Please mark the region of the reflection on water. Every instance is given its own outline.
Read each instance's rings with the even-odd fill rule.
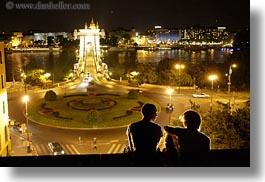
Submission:
[[[17,53],[19,52],[14,52],[11,54],[6,54],[6,67],[7,81],[12,81],[14,77],[15,82],[16,81],[20,81],[21,79],[21,74],[23,71],[27,71],[35,69],[42,69],[49,73],[54,73],[54,79],[55,81],[59,81],[63,80],[64,75],[73,69],[73,65],[76,61],[75,55],[75,51],[71,49],[66,49],[62,52],[25,52]]]
[[[103,61],[108,64],[109,68],[113,70],[118,67],[121,68],[121,67],[126,68],[134,65],[135,61],[142,63],[157,63],[161,60],[165,58],[170,58],[192,64],[196,63],[205,62],[219,62],[217,63],[227,62],[230,52],[226,51],[212,49],[192,51],[193,50],[183,50],[179,49],[177,50],[158,50],[154,51],[146,50],[141,50],[124,52],[114,51],[106,51],[102,53]],[[76,62],[75,53],[75,49],[64,49],[64,52],[52,52],[24,53],[14,53],[6,55],[6,59],[7,81],[12,81],[14,74],[14,79],[18,82],[21,78],[21,70],[43,69],[47,72],[54,73],[54,77],[55,81],[61,81],[66,73],[73,69],[73,66]]]
[[[143,50],[124,52],[113,52],[115,51],[104,52],[103,56],[104,56],[105,61],[110,64],[114,63],[117,64],[122,64],[130,62],[137,60],[141,63],[148,63],[150,62],[157,63],[161,60],[165,58],[170,58],[181,61],[189,63],[210,62],[217,62],[219,63],[226,62],[230,53],[226,51],[217,50],[213,49],[203,50],[194,51],[190,50],[183,50],[180,49],[176,50],[169,50],[151,51]]]

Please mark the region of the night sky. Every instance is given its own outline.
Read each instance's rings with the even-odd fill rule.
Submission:
[[[41,3],[50,2],[57,3],[61,1],[65,3],[87,3],[90,5],[90,9],[84,10],[29,10],[7,9],[6,4],[10,0],[1,0],[0,5],[0,31],[26,31],[30,30],[51,31],[64,31],[73,32],[73,30],[83,28],[85,22],[90,23],[92,17],[93,19],[99,23],[100,27],[108,31],[121,27],[128,29],[134,27],[139,31],[143,31],[152,28],[156,25],[160,25],[166,28],[181,28],[190,26],[195,24],[199,24],[203,26],[226,26],[232,28],[238,28],[248,26],[250,19],[250,4],[249,0],[220,0],[216,1],[212,0],[163,0],[161,1],[147,0],[77,0],[73,1],[65,0],[42,0]],[[39,0],[12,0],[13,3],[35,3]]]

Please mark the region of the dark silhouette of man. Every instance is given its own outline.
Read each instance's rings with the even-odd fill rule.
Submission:
[[[158,166],[160,165],[160,161],[158,151],[158,145],[160,140],[163,135],[162,130],[160,126],[153,122],[156,120],[157,114],[157,109],[155,105],[147,103],[143,106],[141,111],[143,116],[142,120],[133,123],[128,126],[127,130],[127,134],[129,142],[130,149],[135,152],[134,153],[135,165],[140,166]]]
[[[180,165],[183,166],[206,166],[209,155],[210,147],[210,138],[201,132],[199,130],[201,123],[201,117],[197,112],[192,110],[189,110],[185,112],[180,116],[180,120],[183,122],[184,128],[180,127],[175,127],[165,126],[164,128],[168,133],[168,134],[177,136],[179,141],[180,159]]]

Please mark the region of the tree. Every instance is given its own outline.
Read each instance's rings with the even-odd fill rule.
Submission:
[[[233,73],[233,78],[232,76],[233,82],[234,82],[232,86],[235,87],[232,89],[238,89],[238,88],[246,90],[249,90],[250,86],[250,35],[249,28],[247,28],[237,33],[234,40],[234,45],[235,51],[233,55],[232,56],[233,63],[238,63],[238,67],[237,68]]]
[[[162,60],[158,63],[157,71],[158,73],[158,83],[160,84],[164,84],[168,85],[175,86],[179,84],[183,86],[191,86],[193,83],[193,79],[185,70],[181,70],[179,73],[178,71],[175,67],[176,64],[180,62],[177,61],[172,59],[166,58]]]
[[[115,46],[115,48],[118,44],[118,37],[114,36],[111,36],[110,39],[110,44],[111,46]]]
[[[137,63],[136,66],[136,70],[139,74],[136,77],[137,80],[139,84],[148,83],[152,84],[153,83],[157,83],[158,77],[156,70],[153,68],[151,64]]]
[[[248,101],[242,106],[238,106],[240,107],[232,111],[228,104],[218,103],[221,106],[217,109],[212,111],[213,112],[209,112],[201,113],[200,106],[190,100],[191,108],[192,109],[196,110],[201,114],[202,118],[201,129],[200,131],[204,133],[211,138],[211,149],[248,149],[250,146],[250,106]],[[172,117],[170,121],[170,125],[175,126],[181,126],[184,124],[177,118]]]
[[[95,109],[92,109],[87,112],[87,116],[85,120],[86,120],[86,122],[95,124],[95,127],[101,120],[102,122],[102,117],[100,112],[99,111]]]
[[[128,95],[128,99],[137,99],[139,95],[138,91],[134,89],[130,89],[132,90],[129,90]]]
[[[25,82],[27,84],[29,84],[33,86],[43,86],[43,85],[45,81],[45,77],[43,75],[45,71],[41,69],[36,69],[34,70],[29,71],[26,73],[26,77]]]
[[[211,113],[209,112],[202,114],[203,122],[202,128],[202,132],[208,135],[211,139],[212,147],[220,149],[230,148],[249,148],[250,124],[250,108],[247,103],[241,108],[235,110],[235,111],[231,112],[231,109],[228,104],[218,103],[220,106],[217,110],[213,110]]]

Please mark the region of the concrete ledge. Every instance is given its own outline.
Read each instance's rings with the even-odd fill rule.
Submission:
[[[33,167],[37,166],[42,167],[138,167],[132,163],[126,155],[122,154],[96,154],[94,155],[77,155],[55,156],[38,156],[16,157],[4,157],[0,158],[0,163],[2,167]],[[250,149],[230,149],[228,150],[211,150],[210,154],[209,159],[202,167],[250,167]],[[166,161],[162,161],[161,167],[175,167],[174,165],[170,164]]]

